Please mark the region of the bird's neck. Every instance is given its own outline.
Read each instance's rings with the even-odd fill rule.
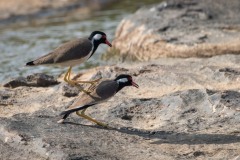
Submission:
[[[125,87],[126,86],[122,83],[118,83],[118,85],[117,92],[121,90],[121,89]]]
[[[92,54],[88,57],[90,58],[95,52],[99,45],[99,44],[94,41],[94,39],[91,40],[92,45],[92,49],[90,54]]]

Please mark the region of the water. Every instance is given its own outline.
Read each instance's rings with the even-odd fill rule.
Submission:
[[[72,39],[85,36],[89,36],[90,33],[95,30],[100,30],[106,33],[110,42],[113,40],[116,27],[123,18],[133,12],[138,8],[143,5],[155,3],[160,1],[153,0],[137,1],[123,0],[114,4],[103,10],[94,12],[89,16],[83,19],[82,19],[81,15],[73,14],[63,17],[48,18],[46,23],[30,24],[27,26],[22,27],[17,25],[8,26],[0,30],[0,75],[1,73],[0,83],[4,82],[14,77],[25,76],[34,73],[45,73],[53,75],[58,75],[64,72],[66,72],[67,68],[47,67],[43,66],[31,67],[25,67],[26,62],[36,59],[38,57],[47,53],[61,44]],[[72,70],[76,71],[83,68],[87,68],[100,65],[103,65],[112,62],[105,62],[100,58],[109,46],[102,44],[92,58],[83,64],[76,67]]]

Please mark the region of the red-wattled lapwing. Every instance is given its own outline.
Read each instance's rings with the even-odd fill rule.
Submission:
[[[95,31],[91,33],[91,35],[87,38],[82,38],[67,42],[58,47],[51,52],[33,61],[26,63],[27,66],[46,65],[52,65],[69,66],[69,68],[67,72],[64,77],[64,81],[72,85],[76,85],[78,83],[89,83],[92,85],[100,79],[99,79],[92,81],[74,81],[70,79],[71,71],[72,67],[78,64],[80,64],[89,59],[95,52],[98,47],[101,43],[105,43],[111,47],[111,43],[107,40],[107,37],[105,33],[100,31]],[[83,91],[86,93],[85,89]]]
[[[64,121],[71,113],[76,112],[77,115],[81,117],[91,121],[101,126],[107,127],[107,125],[103,123],[97,121],[86,115],[85,114],[86,109],[92,106],[106,101],[112,97],[119,91],[126,86],[133,86],[137,88],[139,87],[134,81],[133,83],[132,77],[129,75],[119,75],[113,80],[107,80],[103,81],[98,85],[96,87],[92,92],[87,94],[85,93],[77,98],[73,104],[66,110],[59,114],[63,116],[63,118],[57,122],[59,123],[63,123]]]

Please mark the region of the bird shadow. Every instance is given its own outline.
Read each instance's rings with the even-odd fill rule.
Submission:
[[[105,128],[97,125],[87,125],[79,123],[74,122],[70,122],[66,121],[62,123],[65,124],[72,125],[81,126],[93,128],[100,128],[104,129]]]
[[[115,130],[126,134],[135,135],[145,138],[149,140],[154,140],[154,141],[150,143],[155,144],[162,144],[166,143],[173,144],[187,144],[191,145],[200,144],[223,144],[236,143],[240,142],[240,136],[235,135],[221,134],[209,134],[189,133],[182,132],[166,131],[154,131],[142,130],[131,128],[132,129],[126,128],[123,128],[119,129],[113,129]]]
[[[141,137],[142,137],[147,140],[152,140],[154,141],[150,143],[153,144],[187,144],[191,145],[202,144],[222,144],[239,143],[240,141],[240,136],[231,134],[210,134],[204,133],[206,134],[194,133],[179,132],[169,131],[154,131],[135,129],[137,128],[125,127],[116,128],[112,127],[110,128],[106,128],[96,125],[86,125],[77,123],[69,122],[65,122],[66,124],[77,125],[99,129],[102,129],[111,131],[115,131],[130,135],[135,135]],[[235,133],[238,134],[240,133]]]

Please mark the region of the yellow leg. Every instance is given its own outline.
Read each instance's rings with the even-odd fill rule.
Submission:
[[[70,79],[71,71],[72,67],[70,66],[67,72],[64,77],[64,81],[72,85],[72,86],[76,86],[82,91],[85,93],[89,94],[90,92],[94,90],[95,86],[94,88],[95,83],[97,83],[100,79],[101,81],[101,78],[95,79],[97,80],[89,81],[75,81]],[[82,87],[75,85],[79,83],[89,83],[91,84],[87,91],[82,88],[80,88]]]
[[[72,68],[72,65],[71,67],[70,65],[69,70],[67,77],[67,80],[70,81],[71,81],[70,76]]]
[[[92,81],[74,81],[74,83],[87,83],[91,84],[87,91],[88,93],[89,91],[89,93],[93,91],[95,87],[94,88],[95,84],[96,83],[100,80],[102,79],[100,78],[97,79]]]
[[[70,74],[72,67],[70,66],[64,77],[64,81],[68,83],[69,83],[70,76],[69,72]]]
[[[74,80],[73,82],[70,78],[71,71],[72,67],[70,66],[67,72],[64,77],[64,81],[70,84],[70,85],[78,87],[80,90],[87,94],[89,94],[89,92],[85,90],[81,87],[77,85],[76,84]]]
[[[101,126],[108,128],[108,125],[100,122],[96,120],[95,120],[90,117],[86,115],[85,114],[86,109],[85,109],[80,112],[82,113],[78,113],[81,111],[77,111],[76,114],[81,117],[93,122]]]

